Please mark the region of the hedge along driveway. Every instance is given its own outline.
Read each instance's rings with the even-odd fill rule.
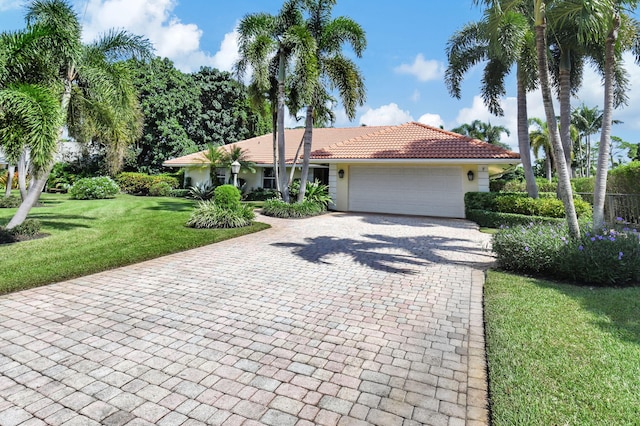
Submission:
[[[67,194],[42,194],[43,207],[34,208],[29,217],[42,221],[42,232],[51,234],[44,238],[12,244],[0,245],[0,294],[97,272],[216,242],[268,228],[266,224],[258,223],[246,228],[224,230],[187,228],[185,224],[193,210],[194,202],[186,199],[118,195],[115,199],[97,200],[70,200]],[[0,224],[6,224],[16,209],[0,209]]]

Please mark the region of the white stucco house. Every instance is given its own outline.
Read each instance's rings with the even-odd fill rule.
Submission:
[[[519,154],[478,140],[416,122],[401,125],[343,128],[320,128],[313,131],[313,149],[310,159],[310,179],[318,179],[328,184],[333,203],[330,207],[336,211],[384,213],[464,218],[464,193],[472,191],[489,191],[489,171],[498,171],[521,162]],[[272,134],[268,134],[221,147],[227,150],[239,146],[247,153],[247,159],[256,163],[256,173],[241,173],[239,177],[245,180],[250,189],[275,187],[273,168]],[[192,184],[209,182],[209,163],[203,152],[167,160],[164,166],[185,168],[185,175],[191,178]],[[285,136],[287,165],[293,167],[293,160],[305,129],[288,129]],[[230,171],[220,170],[228,178]],[[294,176],[299,177],[300,171],[296,170]],[[300,168],[299,162],[294,166]]]

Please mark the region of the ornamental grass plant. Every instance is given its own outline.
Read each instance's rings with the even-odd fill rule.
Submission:
[[[627,227],[619,217],[618,224],[594,230],[591,224],[583,224],[580,239],[571,239],[565,223],[555,225],[534,223],[503,228],[493,236],[493,249],[496,254],[498,267],[504,270],[571,281],[584,284],[604,286],[618,286],[640,284],[640,234],[637,229]]]

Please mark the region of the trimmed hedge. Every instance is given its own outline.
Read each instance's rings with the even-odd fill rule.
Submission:
[[[326,209],[325,205],[321,203],[308,201],[304,201],[301,203],[293,203],[291,204],[279,199],[273,199],[264,201],[262,212],[264,215],[281,218],[301,218],[315,216],[324,213]]]
[[[72,199],[84,200],[101,199],[113,198],[118,194],[120,190],[117,184],[109,177],[103,176],[101,177],[83,178],[76,181],[69,191],[69,193]]]
[[[558,224],[564,221],[564,219],[558,218],[536,216],[532,216],[520,214],[496,212],[485,210],[473,209],[466,212],[466,219],[475,222],[481,227],[498,228],[505,225],[509,226],[522,225],[526,225],[533,222],[538,223]]]
[[[640,194],[640,161],[633,161],[631,163],[619,166],[609,171],[608,177],[607,188],[607,193],[634,194]]]
[[[169,185],[171,189],[175,189],[179,187],[179,180],[175,177],[167,174],[153,175],[149,175],[144,173],[130,172],[123,172],[116,176],[116,181],[120,187],[121,191],[129,194],[138,195],[149,195],[152,186],[160,182],[165,182]]]

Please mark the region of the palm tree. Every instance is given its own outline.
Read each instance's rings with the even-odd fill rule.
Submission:
[[[452,132],[458,133],[464,135],[487,142],[505,149],[510,149],[509,145],[500,142],[502,133],[506,133],[510,137],[510,132],[505,126],[494,126],[489,123],[482,122],[481,120],[474,120],[471,124],[465,123],[453,129]]]
[[[66,122],[71,136],[81,138],[80,128],[87,131],[83,124],[95,130],[94,135],[107,143],[115,153],[123,151],[122,146],[131,141],[138,135],[141,121],[135,92],[127,67],[119,61],[132,57],[149,58],[152,48],[147,40],[121,31],[109,31],[93,44],[83,45],[81,41],[81,27],[77,16],[65,0],[35,0],[27,7],[27,33],[33,41],[30,55],[14,54],[4,69],[7,75],[24,75],[36,79],[36,83],[60,89],[58,114],[56,119],[59,140]],[[7,226],[9,230],[23,222],[42,191],[53,165],[52,157],[56,144],[54,140],[48,155],[42,160],[31,158],[34,170],[40,170],[32,181],[27,196]],[[75,110],[69,111],[74,105],[82,106],[84,115],[79,116]],[[29,56],[39,58],[33,63],[26,60]],[[43,28],[55,35],[43,34]]]
[[[515,62],[516,68],[518,119],[518,143],[524,171],[528,195],[534,198],[538,198],[538,191],[531,163],[528,129],[526,94],[537,86],[536,74],[535,47],[531,24],[524,14],[519,11],[503,10],[499,2],[487,0],[483,2],[488,6],[482,21],[468,24],[451,36],[447,44],[448,66],[445,75],[445,82],[451,95],[459,99],[461,95],[461,83],[466,72],[475,65],[486,61],[481,91],[485,104],[494,115],[504,115],[499,98],[505,94],[504,80]]]
[[[366,94],[363,76],[354,62],[342,54],[343,44],[348,43],[357,57],[361,57],[366,45],[365,32],[359,24],[347,17],[332,18],[331,11],[337,0],[300,0],[301,6],[309,15],[305,25],[315,41],[315,49],[312,53],[318,68],[318,72],[299,77],[295,78],[298,93],[307,93],[311,96],[302,102],[306,104],[306,111],[303,158],[300,188],[297,201],[301,203],[304,199],[309,169],[309,162],[312,149],[313,126],[328,119],[333,122],[333,114],[327,106],[332,100],[329,90],[337,89],[346,113],[351,121],[355,118],[356,107],[364,104]]]
[[[560,138],[556,117],[552,100],[550,78],[549,79],[548,53],[546,35],[546,2],[543,0],[534,0],[534,18],[536,37],[536,46],[538,62],[538,71],[550,141],[556,159],[561,159],[565,158],[564,151]],[[567,165],[565,161],[556,161],[556,166],[559,186],[558,191],[564,205],[570,235],[575,238],[580,237],[580,231],[576,213]]]
[[[288,181],[286,174],[284,118],[284,109],[286,101],[285,92],[287,69],[291,67],[293,61],[294,73],[301,75],[308,75],[314,73],[316,69],[315,58],[310,54],[315,48],[315,43],[305,25],[297,0],[287,0],[277,16],[264,13],[251,14],[244,17],[238,26],[240,59],[235,65],[236,73],[242,77],[250,66],[252,70],[252,85],[262,93],[272,91],[273,85],[272,75],[276,75],[277,87],[277,108],[276,121],[278,162],[280,171],[278,179],[283,200],[289,202]]]
[[[545,122],[539,118],[529,118],[529,124],[535,128],[529,132],[530,144],[535,156],[538,160],[540,149],[543,150],[545,157],[544,163],[545,167],[545,175],[549,182],[551,182],[552,178],[554,158],[553,157],[553,150],[551,146],[548,127],[546,122]]]
[[[591,135],[598,133],[602,126],[602,111],[596,107],[590,108],[583,104],[578,108],[574,109],[571,116],[572,118],[572,124],[576,127],[579,132],[580,141],[579,146],[580,152],[582,149],[582,140],[584,140],[585,149],[585,153],[580,155],[581,159],[580,170],[582,170],[582,175],[586,177],[591,176]]]

